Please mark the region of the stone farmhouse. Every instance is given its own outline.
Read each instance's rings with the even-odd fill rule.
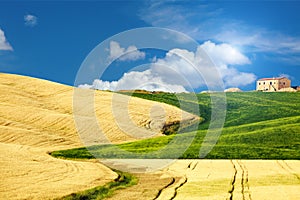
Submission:
[[[292,89],[291,87],[291,83],[290,79],[289,79],[285,77],[278,77],[276,78],[263,78],[258,80],[256,86],[256,90],[259,91],[266,91],[270,92],[283,91],[288,91],[289,88]]]

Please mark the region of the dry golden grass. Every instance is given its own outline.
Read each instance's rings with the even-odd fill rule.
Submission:
[[[243,200],[254,199],[299,199],[300,195],[300,181],[299,177],[300,161],[285,161],[263,160],[202,160],[200,161],[190,160],[178,161],[168,169],[178,176],[180,173],[187,178],[187,182],[177,190],[176,199],[230,199],[231,194],[233,199],[239,199]]]
[[[147,174],[146,179],[144,174],[136,174],[140,178],[139,184],[123,191],[119,191],[111,199],[120,199],[125,198],[128,193],[131,200],[138,200],[142,196],[146,195],[144,199],[149,199],[162,200],[166,199],[191,200],[196,200],[200,199],[209,200],[213,199],[218,200],[222,199],[245,200],[285,199],[292,200],[297,200],[300,196],[300,161],[286,160],[284,161],[266,160],[178,160],[167,168],[157,172]]]
[[[48,151],[73,148],[83,146],[82,141],[86,144],[92,144],[96,142],[106,142],[105,137],[111,142],[116,143],[135,140],[140,138],[161,135],[160,129],[163,124],[184,119],[195,119],[195,117],[187,113],[182,114],[179,109],[167,105],[135,98],[126,98],[122,95],[114,95],[113,93],[97,91],[94,96],[94,91],[77,89],[75,104],[79,110],[75,118],[87,123],[79,124],[80,131],[80,138],[75,125],[72,107],[74,88],[43,80],[21,76],[5,74],[0,74],[0,171],[1,175],[0,194],[0,199],[45,199],[59,197],[74,192],[87,189],[108,182],[118,176],[108,168],[96,162],[86,162],[55,159],[47,154]],[[91,107],[86,102],[86,96],[91,96],[95,101],[96,114],[90,112]],[[105,135],[98,133],[99,127],[89,124],[94,118],[95,114],[98,117],[96,121]],[[124,109],[124,105],[128,105],[129,109]]]
[[[50,199],[63,196],[74,192],[88,189],[95,186],[104,184],[117,177],[110,169],[98,163],[88,162],[78,162],[56,159],[40,151],[40,149],[29,147],[24,145],[6,144],[0,143],[0,170],[1,174],[0,193],[0,199]]]

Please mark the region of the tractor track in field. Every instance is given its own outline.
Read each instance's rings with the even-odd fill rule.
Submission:
[[[188,166],[187,165],[187,169],[191,169],[191,167],[193,163],[194,162],[190,162]]]
[[[245,176],[245,172],[240,162],[241,161],[237,161],[238,164],[242,171],[241,186],[242,187],[241,191],[243,198],[243,200],[245,200],[245,182],[244,184]]]
[[[248,174],[248,170],[245,165],[242,161],[237,160],[237,162],[242,171],[242,175],[241,182],[242,190],[241,190],[243,198],[243,200],[245,200],[247,198],[246,193],[248,193],[248,199],[251,200],[252,200],[250,190]]]
[[[169,199],[172,200],[176,198],[178,192],[178,188],[179,190],[183,185],[187,183],[188,179],[187,180],[187,176],[184,176],[184,180],[180,185],[175,188],[173,196]]]
[[[171,183],[169,183],[165,186],[159,190],[157,194],[153,200],[154,200],[158,199],[163,191],[168,188],[175,183],[175,179],[173,176],[171,180],[170,182]]]
[[[291,168],[289,164],[288,166],[288,163],[286,161],[282,160],[282,161],[285,165],[295,177],[299,180],[300,180],[300,176],[294,171],[292,167]]]
[[[293,175],[294,176],[300,181],[300,177],[293,169],[293,168],[288,165],[286,161],[282,160],[281,161],[281,162],[278,160],[276,161],[279,166],[285,171]]]
[[[187,165],[187,169],[194,170],[198,164],[198,162],[190,162],[188,166]]]
[[[175,199],[177,197],[178,191],[179,189],[185,185],[188,181],[187,174],[186,174],[182,177],[172,177],[171,181],[169,183],[159,190],[157,194],[153,200],[156,200],[161,198],[163,192],[167,189],[172,187],[172,186],[174,187],[174,191],[171,197],[167,199],[171,200]],[[198,163],[196,160],[196,162],[192,161],[187,165],[186,170],[193,171],[197,167]],[[175,188],[175,183],[176,184],[180,184],[177,186]],[[167,171],[169,170],[168,168]]]
[[[196,166],[197,168],[198,163],[199,162],[197,162],[192,169],[193,170],[195,170]]]
[[[232,165],[234,170],[234,174],[231,182],[231,187],[229,191],[228,191],[230,195],[229,200],[233,200],[233,194],[235,187],[234,185],[236,181],[237,171],[236,165],[234,164],[232,160],[230,160],[230,161]]]
[[[183,185],[187,183],[188,180],[186,175],[183,177],[183,181],[181,183],[180,182],[182,178],[176,177],[172,177],[171,181],[165,186],[159,190],[157,194],[153,200],[161,199],[162,193],[167,189],[172,187],[173,185],[174,187],[176,183],[180,183],[177,187],[174,188],[174,191],[171,197],[167,199],[171,200],[175,199],[177,195],[178,191],[178,189],[180,189]]]

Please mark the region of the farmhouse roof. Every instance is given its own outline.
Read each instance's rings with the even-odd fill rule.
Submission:
[[[275,77],[271,78],[262,78],[257,81],[262,81],[275,80],[280,80],[285,78],[287,77]]]

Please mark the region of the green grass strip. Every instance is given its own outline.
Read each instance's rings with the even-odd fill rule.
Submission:
[[[118,190],[126,188],[137,184],[138,180],[137,177],[136,177],[131,174],[112,169],[112,170],[118,174],[118,177],[113,181],[106,184],[102,186],[98,186],[87,190],[71,194],[58,199],[59,200],[101,200],[112,196],[115,191]]]
[[[221,135],[213,149],[206,157],[208,159],[293,159],[300,160],[300,116],[277,119],[232,127],[224,128]],[[203,140],[206,134],[206,130],[199,130],[195,136],[189,147],[187,142],[195,135],[192,133],[186,133],[177,135],[179,143],[169,146],[165,151],[160,151],[173,141],[174,135],[155,138],[151,138],[143,140],[115,145],[98,145],[73,149],[56,151],[52,152],[51,155],[58,158],[73,159],[80,159],[101,158],[137,158],[141,159],[146,158],[165,159],[167,158],[172,159],[179,155],[178,151],[182,151],[182,146],[188,146],[184,153],[178,158],[185,159],[195,159],[199,158],[199,151],[202,146]],[[128,152],[137,153],[135,157],[127,153]],[[116,151],[116,148],[120,149],[125,151]]]

